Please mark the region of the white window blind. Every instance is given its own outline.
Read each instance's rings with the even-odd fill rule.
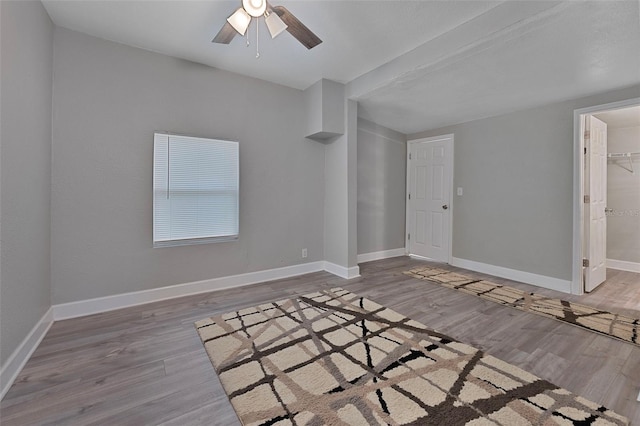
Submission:
[[[227,241],[237,239],[239,230],[239,144],[236,142],[154,133],[153,238],[154,247]]]

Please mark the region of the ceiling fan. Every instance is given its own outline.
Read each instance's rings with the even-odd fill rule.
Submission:
[[[245,35],[247,29],[253,18],[258,19],[263,16],[271,37],[274,38],[285,30],[286,30],[295,38],[308,49],[312,49],[323,41],[311,31],[288,10],[283,6],[272,6],[265,0],[242,0],[242,6],[233,13],[212,41],[216,43],[229,44],[236,34]]]

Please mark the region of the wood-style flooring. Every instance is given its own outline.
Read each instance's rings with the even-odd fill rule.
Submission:
[[[627,416],[633,424],[640,425],[640,402],[636,401],[640,385],[640,347],[591,332],[557,321],[496,304],[470,295],[406,276],[402,272],[412,267],[431,263],[402,257],[360,264],[361,277],[347,281],[324,272],[233,289],[159,302],[55,323],[0,404],[0,422],[3,426],[53,424],[76,425],[240,425],[210,363],[193,324],[197,320],[216,314],[326,288],[339,286],[371,299],[457,339],[475,346],[497,357]],[[630,315],[640,318],[640,274],[609,270],[607,282],[594,292],[585,296],[572,296],[460,269],[469,275]]]

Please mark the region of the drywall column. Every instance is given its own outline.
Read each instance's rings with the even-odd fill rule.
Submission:
[[[348,216],[348,255],[347,253],[348,278],[353,278],[359,276],[359,269],[357,261],[358,248],[357,245],[357,128],[358,106],[357,101],[345,99],[346,105],[345,118],[347,145],[347,187],[348,198],[347,202]]]
[[[324,235],[325,259],[328,271],[345,278],[353,278],[359,276],[359,269],[357,265],[357,102],[345,99],[344,115],[345,119],[345,133],[332,139],[326,144],[325,163],[325,231]]]
[[[305,102],[307,118],[306,137],[325,144],[324,240],[324,255],[327,270],[341,277],[348,278],[359,276],[359,270],[357,264],[357,102],[348,100],[345,95],[345,85],[330,80],[322,79],[305,90]]]

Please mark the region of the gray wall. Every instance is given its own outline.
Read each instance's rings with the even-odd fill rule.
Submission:
[[[357,163],[357,105],[355,101],[345,99],[344,117],[345,121],[345,134],[326,140],[325,174],[324,215],[325,224],[324,235],[324,259],[337,265],[348,268],[357,266],[357,175],[356,171]]]
[[[573,181],[573,110],[640,96],[640,85],[604,94],[550,105],[409,135],[409,140],[451,133],[455,134],[454,161],[454,187],[464,187],[464,196],[454,196],[453,237],[453,257],[571,281],[572,267]]]
[[[0,1],[1,55],[0,86],[1,97],[0,114],[0,192],[1,196],[0,255],[0,364],[4,366],[8,358],[51,306],[50,267],[50,204],[51,144],[53,25],[40,2],[20,2]]]
[[[633,157],[633,164],[634,175],[620,166],[630,168],[626,159],[613,162],[609,161],[607,169],[607,206],[614,209],[614,213],[607,217],[607,258],[617,260],[640,263],[640,163],[637,157]],[[608,127],[608,152],[640,152],[640,127],[614,128]]]
[[[348,251],[347,237],[348,233],[347,206],[347,193],[348,187],[346,183],[347,163],[347,146],[346,137],[342,136],[326,144],[325,170],[324,217],[325,224],[324,235],[324,259],[335,264],[347,267]]]
[[[406,135],[392,130],[363,119],[358,118],[357,152],[357,215],[358,237],[358,254],[363,254],[405,247],[406,163]]]
[[[323,259],[324,145],[304,138],[304,108],[302,91],[296,90],[150,52],[102,40],[61,28],[55,28],[52,200],[52,300],[56,304],[286,266]],[[154,129],[198,136],[238,140],[240,144],[240,237],[238,242],[152,249],[152,158]],[[301,248],[308,248],[308,259],[301,259]]]

